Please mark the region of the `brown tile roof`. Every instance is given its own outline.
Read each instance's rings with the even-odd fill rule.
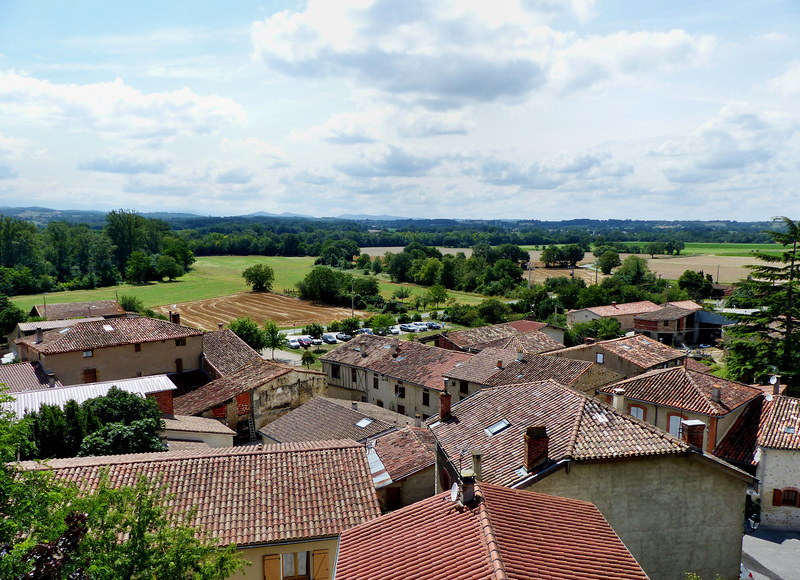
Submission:
[[[218,406],[240,394],[263,385],[281,376],[294,371],[301,373],[315,373],[315,371],[307,371],[259,358],[246,364],[236,371],[213,381],[191,392],[175,398],[173,402],[173,406],[175,414],[194,415]]]
[[[711,370],[711,366],[707,365],[702,362],[687,356],[686,363],[686,367],[690,370],[697,372],[705,373],[709,373]]]
[[[473,345],[470,349],[498,348],[534,354],[542,353],[563,348],[563,344],[538,331],[532,331],[527,333],[515,335],[481,344]]]
[[[443,390],[443,374],[451,370],[457,365],[467,361],[471,355],[439,348],[418,343],[370,335],[361,335],[320,357],[320,361],[345,365],[387,375],[399,380],[439,391]],[[392,355],[392,347],[395,343],[398,347],[397,356]]]
[[[401,426],[414,424],[415,419],[409,416],[404,415],[400,415],[395,411],[369,403],[359,401],[357,404],[357,410],[367,416],[389,423]],[[351,410],[353,401],[333,398],[327,398],[327,401],[334,404]]]
[[[465,508],[460,508],[450,501],[449,492],[428,498],[346,531],[341,535],[336,574],[337,580],[453,580],[559,579],[568,580],[646,580],[647,576],[599,511],[591,503],[481,483],[476,486],[476,501]],[[577,540],[589,537],[589,542]]]
[[[693,313],[693,311],[670,305],[666,305],[657,310],[636,315],[635,315],[634,320],[653,321],[672,321],[687,317]]]
[[[33,390],[41,390],[50,388],[49,383],[49,379],[38,361],[26,362],[3,365],[0,365],[0,384],[4,384],[9,393],[15,393]],[[56,380],[55,385],[57,388],[63,386],[60,382]]]
[[[779,395],[765,395],[749,404],[714,451],[715,456],[744,463],[756,464],[755,453],[758,447],[800,451],[800,399]]]
[[[518,320],[516,321],[512,321],[507,323],[508,325],[517,330],[524,333],[534,331],[539,331],[548,325],[548,323],[529,320]]]
[[[52,354],[96,349],[131,344],[183,338],[202,334],[201,330],[195,329],[148,317],[137,317],[133,318],[121,318],[79,323],[58,331],[54,330],[44,333],[43,341],[37,344],[35,334],[15,340],[18,343],[25,343],[32,349],[43,354]]]
[[[24,322],[18,323],[17,327],[22,334],[29,334],[35,332],[39,327],[44,331],[63,328],[68,326],[72,326],[79,322],[91,322],[105,320],[103,317],[89,317],[87,318],[70,319],[47,321],[49,320],[30,322]]]
[[[644,369],[649,368],[685,357],[686,353],[668,346],[644,335],[629,336],[597,342],[593,344],[586,344],[560,349],[557,353],[566,353],[573,351],[598,348],[614,354]]]
[[[501,361],[504,367],[510,364],[517,359],[517,352],[512,350],[491,348],[487,348],[474,355],[468,360],[455,367],[443,375],[449,378],[457,380],[464,380],[480,384],[486,384],[486,381],[500,370],[497,365],[497,361]]]
[[[695,312],[703,309],[703,307],[697,303],[691,300],[685,300],[683,301],[679,301],[667,302],[666,304]]]
[[[449,378],[459,380],[465,380],[479,384],[494,386],[542,380],[551,378],[567,384],[571,383],[591,366],[591,362],[534,354],[525,354],[521,362],[517,360],[517,353],[513,351],[489,348],[477,353],[468,361],[444,375]],[[502,369],[497,367],[497,362],[503,360]]]
[[[527,478],[530,474],[523,469],[524,437],[527,426],[546,425],[549,441],[549,461],[556,462],[566,459],[581,460],[615,459],[654,455],[679,454],[689,450],[688,445],[655,427],[617,411],[610,406],[553,380],[486,388],[453,405],[450,419],[440,423],[435,417],[427,421],[439,444],[454,464],[458,465],[460,453],[466,448],[479,449],[483,452],[482,481],[503,485],[513,485]],[[502,420],[507,420],[510,425],[492,436],[486,429]]]
[[[289,443],[307,441],[338,439],[351,439],[357,441],[363,441],[378,434],[397,428],[394,423],[377,420],[361,411],[335,404],[325,397],[316,397],[261,428],[258,432],[278,443]],[[364,427],[358,427],[359,421]]]
[[[211,447],[206,443],[202,441],[193,441],[173,440],[168,438],[163,440],[164,443],[170,451],[181,451],[186,452],[209,449]]]
[[[31,311],[32,315],[41,317],[47,320],[57,320],[88,317],[98,317],[121,316],[125,314],[125,312],[116,300],[106,300],[102,301],[96,301],[35,305]]]
[[[436,449],[435,440],[427,426],[419,428],[408,426],[402,429],[381,435],[374,440],[374,449],[392,480],[396,482],[401,479],[434,465]]]
[[[446,333],[445,338],[463,350],[472,350],[477,351],[487,348],[506,348],[536,353],[560,348],[564,346],[536,329],[523,331],[518,329],[519,326],[526,327],[536,324],[529,321],[518,321],[514,323],[503,323]]]
[[[247,363],[260,357],[259,353],[254,350],[229,329],[207,332],[203,336],[203,352],[206,362],[218,371],[221,377],[237,370]]]
[[[164,415],[162,419],[166,430],[199,433],[214,433],[218,434],[235,435],[234,431],[219,421],[215,419],[183,415]]]
[[[604,306],[589,307],[585,309],[598,316],[605,317],[612,317],[618,315],[623,315],[638,314],[657,310],[662,307],[650,301],[640,301],[631,303],[615,304]]]
[[[604,387],[599,391],[610,394],[617,388],[623,388],[625,398],[688,411],[714,417],[721,417],[762,395],[762,390],[740,383],[724,379],[705,373],[696,372],[680,366],[666,369],[657,369]],[[720,402],[713,401],[713,388],[720,388]]]
[[[200,449],[158,453],[51,460],[40,468],[33,462],[25,462],[25,467],[52,469],[59,479],[77,483],[84,490],[95,489],[103,473],[113,486],[129,485],[140,473],[152,480],[160,476],[174,499],[166,500],[178,509],[197,508],[197,514],[189,523],[207,531],[223,544],[253,545],[339,535],[345,529],[371,520],[381,514],[363,446],[351,441],[330,441],[298,446],[267,446],[261,451],[257,447]]]

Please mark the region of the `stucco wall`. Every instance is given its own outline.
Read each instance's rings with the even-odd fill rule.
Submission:
[[[528,488],[534,491],[589,501],[596,505],[652,580],[683,580],[685,571],[695,572],[703,578],[714,578],[717,573],[725,580],[738,578],[746,488],[746,483],[696,459],[684,457],[642,458],[630,461],[572,464],[571,472],[559,471]]]
[[[293,409],[298,407],[316,396],[327,395],[327,388],[325,377],[321,375],[294,371],[277,378],[268,384],[257,388],[253,394],[253,402],[255,406],[255,427],[259,429]]]
[[[240,573],[230,577],[234,579],[255,580],[264,580],[263,556],[267,555],[319,550],[328,550],[329,566],[329,578],[333,578],[334,567],[338,546],[338,539],[326,539],[328,540],[311,541],[240,549],[243,559],[253,564],[245,568],[243,577]]]
[[[594,364],[572,382],[572,386],[576,389],[594,396],[596,389],[624,378],[622,374],[609,368],[604,365]]]
[[[756,476],[760,481],[761,497],[761,525],[765,527],[796,530],[800,531],[800,508],[792,506],[773,506],[773,489],[800,488],[800,451],[759,448],[759,461]]]
[[[159,432],[160,436],[169,440],[176,441],[202,441],[212,448],[233,447],[233,434],[207,433],[200,433],[165,429]]]

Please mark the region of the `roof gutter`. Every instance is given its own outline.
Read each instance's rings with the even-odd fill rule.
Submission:
[[[570,457],[557,462],[543,470],[533,474],[531,474],[509,487],[513,489],[519,489],[524,488],[543,479],[552,474],[562,469],[569,471],[569,464],[573,461]]]

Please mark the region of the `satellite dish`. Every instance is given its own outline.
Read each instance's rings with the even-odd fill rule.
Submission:
[[[777,384],[778,383],[778,379],[777,376],[773,375],[772,375],[769,380],[770,384],[773,385]]]
[[[450,493],[450,501],[455,502],[458,497],[459,487],[457,482],[451,486]]]

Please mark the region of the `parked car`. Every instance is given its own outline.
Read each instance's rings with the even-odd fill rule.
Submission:
[[[300,345],[297,338],[289,338],[287,344],[288,347],[294,349],[299,349]]]
[[[310,339],[312,344],[316,346],[322,345],[323,344],[323,340],[320,338],[315,338],[311,337]]]
[[[400,332],[400,330],[398,326],[393,326],[389,329],[388,333],[392,335],[398,335]]]
[[[440,329],[441,325],[439,323],[432,321],[430,321],[426,323],[429,330],[433,330]]]
[[[306,348],[312,345],[312,342],[310,338],[306,337],[301,337],[303,338],[298,338],[297,340],[300,346]]]
[[[323,334],[322,339],[325,343],[330,344],[336,344],[337,342],[337,337],[335,334],[331,333],[325,333],[327,334]]]
[[[348,334],[340,332],[335,335],[337,340],[345,342],[351,340],[352,336]]]
[[[428,327],[426,322],[412,322],[414,323],[410,323],[417,327],[418,331],[424,331],[428,330]]]
[[[361,328],[356,331],[356,335],[361,335],[363,334],[372,335],[374,334],[371,328]]]
[[[416,332],[418,331],[418,327],[414,324],[409,323],[405,323],[399,325],[400,330],[404,332]]]
[[[754,578],[751,572],[741,563],[740,564],[740,572],[739,579],[742,580],[751,580]]]

